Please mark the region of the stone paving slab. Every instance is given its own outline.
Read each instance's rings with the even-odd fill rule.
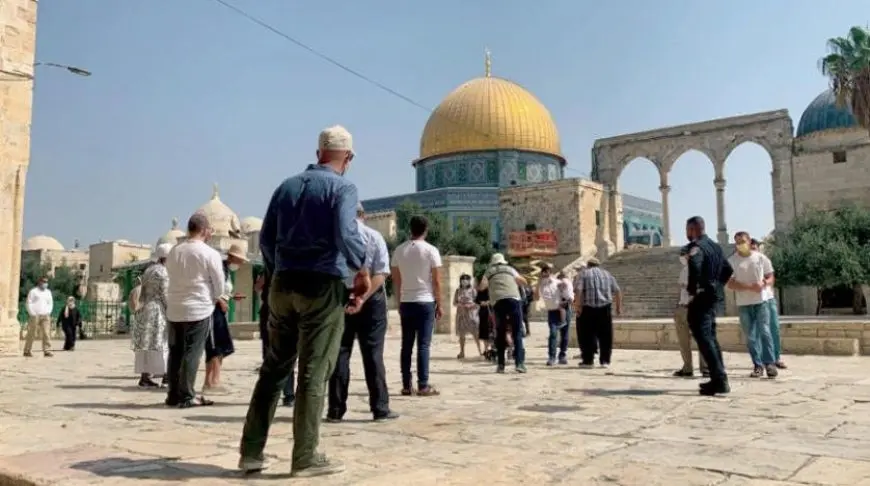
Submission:
[[[399,397],[398,340],[388,339],[386,360],[393,409],[403,417],[392,423],[371,423],[359,357],[354,357],[349,412],[343,424],[323,424],[322,449],[348,464],[343,475],[310,480],[293,480],[293,484],[356,485],[551,484],[629,486],[682,485],[759,486],[819,485],[870,486],[870,381],[865,374],[870,364],[867,358],[787,357],[791,367],[776,380],[750,379],[746,354],[726,354],[734,393],[722,399],[697,396],[697,380],[674,379],[670,375],[680,358],[677,352],[616,350],[612,370],[579,370],[576,365],[546,368],[543,332],[537,332],[529,345],[529,374],[495,374],[492,366],[477,359],[455,360],[456,345],[439,336],[433,346],[432,382],[443,391],[439,398]],[[46,357],[0,359],[0,485],[164,485],[175,482],[198,486],[281,484],[289,479],[292,409],[280,408],[266,453],[272,467],[261,477],[243,478],[235,471],[239,435],[259,360],[259,342],[237,342],[237,353],[227,359],[223,377],[230,393],[215,397],[216,407],[181,410],[164,408],[162,392],[137,389],[132,370],[132,352],[125,340],[81,341],[77,351]]]

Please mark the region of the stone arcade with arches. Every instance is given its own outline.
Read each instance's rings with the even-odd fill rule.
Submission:
[[[791,176],[792,122],[786,110],[774,111],[719,119],[600,139],[593,146],[592,179],[603,184],[608,194],[601,211],[606,216],[598,245],[606,249],[607,256],[622,247],[622,222],[617,211],[610,211],[609,207],[616,207],[615,198],[619,192],[618,179],[625,167],[637,158],[645,158],[651,161],[659,171],[664,241],[670,241],[669,173],[677,159],[689,150],[696,150],[706,155],[713,165],[715,177],[711,183],[715,186],[717,207],[716,234],[719,243],[728,243],[729,237],[726,221],[725,192],[727,184],[724,174],[725,161],[735,148],[746,142],[756,143],[767,151],[772,161],[772,179],[774,200],[775,228],[782,228],[794,215],[794,192]]]

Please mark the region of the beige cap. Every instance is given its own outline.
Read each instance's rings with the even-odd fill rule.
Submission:
[[[236,244],[232,244],[229,248],[227,252],[227,256],[232,256],[244,262],[248,262],[248,259],[240,245]]]
[[[496,253],[491,256],[490,265],[502,265],[507,263],[505,258],[503,254],[499,253]]]
[[[339,125],[336,125],[325,129],[319,134],[318,150],[343,151],[348,151],[353,153],[353,143],[352,136],[348,130]]]

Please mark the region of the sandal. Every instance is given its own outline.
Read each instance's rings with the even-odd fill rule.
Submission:
[[[440,392],[432,386],[428,386],[418,389],[417,396],[425,397],[436,396],[440,395]]]
[[[416,392],[414,389],[412,389],[404,388],[403,390],[402,388],[401,395],[404,396],[414,396]]]

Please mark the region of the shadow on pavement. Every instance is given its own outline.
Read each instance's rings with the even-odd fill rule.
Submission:
[[[164,480],[168,482],[176,482],[205,477],[217,478],[222,477],[243,477],[240,472],[212,465],[177,461],[172,459],[146,460],[135,460],[127,458],[110,458],[74,463],[69,467],[73,469],[83,471],[102,477],[115,477],[133,479],[143,479]]]
[[[58,385],[55,387],[59,389],[78,390],[116,390],[128,392],[138,391],[147,392],[162,391],[158,388],[142,388],[135,385],[110,385],[88,384],[80,384],[78,385]],[[165,389],[161,390],[165,393]]]
[[[60,404],[55,406],[64,408],[79,409],[91,409],[98,410],[102,409],[115,410],[136,410],[159,409],[176,410],[176,407],[167,407],[162,400],[151,403],[140,404],[142,403],[80,403]],[[247,407],[249,403],[235,403],[217,402],[213,405],[205,408],[220,407]],[[204,408],[202,407],[192,407],[195,408]]]
[[[648,389],[581,389],[569,388],[564,391],[570,393],[579,393],[590,396],[600,396],[604,397],[615,396],[635,396],[639,397],[668,395],[677,396],[698,396],[698,392],[692,393],[682,390]]]

